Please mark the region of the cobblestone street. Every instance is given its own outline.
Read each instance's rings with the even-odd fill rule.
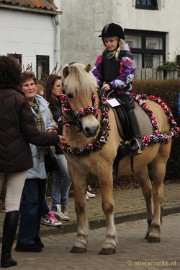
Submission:
[[[14,267],[13,269],[32,270],[30,269],[39,270],[100,270],[104,269],[105,270],[131,269],[135,270],[140,269],[168,269],[166,270],[180,269],[180,246],[179,242],[180,228],[179,224],[180,214],[174,214],[163,217],[163,223],[160,243],[147,243],[144,238],[146,230],[146,221],[142,220],[124,223],[116,226],[119,240],[116,254],[108,256],[99,255],[98,252],[100,251],[104,238],[106,230],[104,227],[100,229],[90,230],[88,252],[84,254],[71,254],[70,251],[77,233],[61,234],[57,236],[44,236],[42,239],[45,245],[43,252],[34,254],[35,253],[27,253],[13,252],[14,258],[18,260],[18,267]]]

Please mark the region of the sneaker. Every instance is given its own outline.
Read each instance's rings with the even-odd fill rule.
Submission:
[[[91,186],[89,185],[88,184],[87,189],[90,193],[92,190]]]
[[[62,212],[64,215],[69,217],[68,208],[68,204],[64,205],[62,205],[61,208]]]
[[[49,213],[44,215],[41,220],[41,224],[54,227],[61,226],[62,224],[61,222],[57,220],[53,211],[49,212]]]
[[[88,196],[88,198],[94,198],[96,195],[92,193],[91,194],[88,190],[86,193],[86,196]]]
[[[54,211],[54,213],[57,219],[63,221],[69,221],[70,219],[70,217],[65,215],[61,210],[61,206],[62,205],[58,204],[55,206],[57,207],[57,211]]]

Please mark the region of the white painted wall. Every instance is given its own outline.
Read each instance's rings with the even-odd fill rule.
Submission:
[[[96,1],[82,0],[77,1],[75,0],[61,0],[61,4],[60,7],[62,12],[63,12],[60,18],[61,20],[60,24],[61,42],[60,40],[61,47],[60,51],[61,55],[61,65],[71,62],[75,61],[84,63],[88,63],[91,58],[92,53],[91,49],[93,48],[94,42],[94,30],[95,26],[94,15],[93,16]]]
[[[55,26],[53,16],[46,15],[42,15],[38,13],[33,13],[23,12],[15,10],[0,9],[0,55],[5,55],[9,53],[13,54],[15,53],[22,54],[22,64],[25,70],[27,66],[32,64],[33,70],[36,73],[36,55],[50,55],[50,73],[55,66],[57,59],[55,59],[55,54],[54,50],[55,46]],[[59,43],[58,48],[59,50]]]
[[[68,62],[77,61],[81,62],[85,64],[91,63],[93,65],[98,54],[102,51],[103,47],[101,39],[98,36],[105,24],[113,22],[118,23],[124,28],[138,30],[146,30],[167,32],[166,49],[166,60],[174,61],[176,55],[180,53],[180,0],[157,0],[161,10],[151,11],[153,10],[143,10],[135,9],[135,0],[98,0],[94,1],[84,0],[61,0],[61,9],[63,13],[61,17],[61,64],[63,65]]]
[[[58,16],[60,23],[57,19],[55,25],[53,16],[24,12],[8,10],[0,8],[0,55],[12,53],[22,54],[22,62],[25,69],[28,65],[32,63],[34,72],[36,69],[36,55],[50,55],[50,72],[53,70],[57,62],[59,66],[69,62],[77,61],[85,64],[89,63],[93,65],[98,54],[102,52],[103,48],[102,40],[98,36],[105,24],[112,22],[118,23],[123,27],[129,29],[133,29],[159,31],[167,32],[166,49],[166,59],[174,61],[176,55],[180,53],[180,0],[158,0],[161,9],[156,11],[146,10],[141,10],[135,9],[135,0],[98,0],[94,1],[84,0],[55,0],[55,4],[59,7],[63,14]]]

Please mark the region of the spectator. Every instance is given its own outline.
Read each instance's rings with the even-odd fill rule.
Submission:
[[[43,147],[37,147],[33,145],[30,145],[31,150],[33,158],[34,167],[28,171],[22,195],[22,198],[20,206],[20,218],[19,233],[17,243],[15,250],[23,252],[40,252],[44,246],[39,236],[40,232],[40,228],[42,212],[42,203],[45,197],[46,187],[46,183],[47,181],[44,160],[44,156],[46,149]],[[21,76],[21,88],[26,97],[28,101],[35,118],[37,127],[41,132],[46,130],[53,131],[53,124],[50,118],[50,113],[47,101],[42,97],[36,94],[37,87],[36,84],[36,79],[34,73],[30,72],[23,72]]]
[[[53,211],[50,211],[47,201],[47,197],[45,195],[45,197],[42,204],[42,218],[41,223],[44,225],[55,227],[62,225],[62,223],[61,222],[57,220]],[[45,96],[45,91],[44,87],[40,84],[37,84],[37,94],[43,97]],[[53,120],[52,113],[50,111],[50,117],[53,122]],[[55,121],[53,126],[57,128]],[[47,180],[48,178],[48,171],[47,173]]]
[[[5,216],[3,228],[2,246],[1,255],[1,267],[6,268],[17,265],[17,263],[11,256],[11,252],[16,233],[19,216],[19,208],[21,196],[27,172],[33,165],[33,162],[31,152],[28,143],[32,143],[38,145],[56,145],[61,139],[61,142],[67,141],[64,137],[60,138],[56,133],[39,132],[37,128],[29,105],[19,87],[21,75],[21,67],[14,58],[6,56],[0,56],[0,120],[1,124],[0,131],[0,193],[4,182],[6,182],[5,209]]]
[[[51,208],[54,212],[57,218],[63,221],[68,221],[70,218],[68,214],[68,203],[69,191],[71,184],[71,182],[70,177],[68,173],[67,162],[65,156],[60,148],[61,147],[56,146],[56,150],[55,152],[57,160],[57,162],[59,166],[59,170],[53,173],[52,194],[52,208]],[[47,80],[46,83],[45,89],[46,93],[46,98],[49,103],[50,109],[52,113],[54,121],[58,124],[58,133],[61,134],[62,132],[61,122],[59,121],[61,114],[61,106],[59,97],[61,93],[62,87],[62,79],[60,76],[56,75],[50,75]]]
[[[37,85],[37,89],[36,93],[41,96],[44,97],[45,95],[45,91],[44,87],[40,84],[38,83]]]

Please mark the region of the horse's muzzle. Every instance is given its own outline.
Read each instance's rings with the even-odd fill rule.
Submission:
[[[96,134],[99,127],[99,125],[95,125],[97,126],[89,127],[85,127],[84,132],[85,136],[88,137],[94,137]]]
[[[81,122],[83,133],[84,131],[85,136],[89,138],[90,137],[94,137],[96,134],[99,128],[99,123],[97,119],[94,116],[90,115],[92,116],[83,117]]]

